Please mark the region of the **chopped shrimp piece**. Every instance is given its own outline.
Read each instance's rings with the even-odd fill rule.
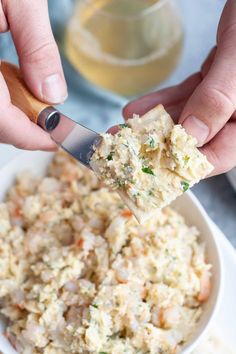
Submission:
[[[211,284],[210,275],[208,271],[204,271],[201,276],[200,281],[200,292],[198,296],[198,301],[201,302],[206,302],[209,297],[211,290]]]
[[[133,216],[133,213],[128,209],[124,209],[123,211],[122,209],[121,216],[122,216],[126,218],[129,218]]]
[[[59,181],[55,178],[49,177],[45,177],[40,184],[38,188],[39,193],[50,193],[59,192],[61,189],[61,185],[60,181]]]
[[[171,306],[164,309],[162,309],[160,314],[161,326],[167,329],[175,328],[178,324],[180,320],[180,311],[178,306]]]
[[[78,240],[76,243],[79,248],[83,248],[84,242],[85,241],[81,238],[79,239]]]
[[[41,214],[40,220],[44,223],[48,223],[53,222],[58,220],[58,216],[56,211],[52,210],[47,210],[47,211]]]
[[[82,217],[78,215],[75,215],[73,219],[72,220],[72,226],[75,231],[80,232],[84,226],[85,224],[85,223]]]
[[[161,311],[159,307],[158,306],[154,306],[151,311],[151,320],[153,324],[157,327],[161,327]]]
[[[115,276],[117,281],[120,283],[128,283],[128,273],[127,271],[123,269],[118,269],[120,270],[116,270]]]

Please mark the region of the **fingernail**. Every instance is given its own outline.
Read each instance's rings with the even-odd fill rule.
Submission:
[[[67,97],[67,89],[65,83],[60,74],[54,74],[49,76],[45,79],[44,80],[42,84],[42,95],[45,100],[51,103],[55,104],[64,102]]]
[[[187,133],[191,135],[197,139],[197,146],[199,147],[203,146],[207,139],[209,134],[209,129],[207,125],[203,122],[197,118],[193,116],[190,116],[186,118],[183,123],[183,126],[187,132]]]

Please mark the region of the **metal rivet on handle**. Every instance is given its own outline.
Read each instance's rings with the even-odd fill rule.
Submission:
[[[60,121],[60,114],[58,112],[54,112],[46,118],[45,124],[45,128],[47,131],[51,131],[55,129],[59,123]]]

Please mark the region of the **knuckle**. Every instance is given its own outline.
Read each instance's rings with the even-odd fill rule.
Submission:
[[[235,108],[235,103],[232,98],[230,94],[227,93],[227,88],[220,88],[216,86],[206,86],[203,90],[202,95],[203,93],[204,100],[207,105],[213,107],[213,111],[217,112],[217,114],[221,116],[222,115],[229,114],[233,112]]]
[[[224,38],[224,40],[226,40],[232,36],[234,36],[236,32],[236,21],[234,20],[233,22],[225,25],[224,27],[220,26],[219,27],[217,35],[217,43],[222,42]]]
[[[32,150],[32,146],[31,145],[28,141],[28,140],[21,136],[18,136],[17,142],[14,145],[14,147],[24,150]]]
[[[235,146],[236,146],[234,137],[236,129],[236,125],[232,124],[226,124],[218,134],[210,142],[200,149],[202,153],[206,155],[209,162],[214,166],[214,170],[211,175],[219,174],[224,173],[232,169],[236,164]]]
[[[14,144],[14,147],[24,150],[30,150],[28,146],[27,141],[22,140],[24,139],[20,139],[17,141],[18,142]]]
[[[44,64],[46,58],[50,59],[51,56],[58,52],[58,49],[56,44],[54,40],[53,39],[48,41],[47,40],[42,42],[42,44],[36,46],[27,46],[27,49],[23,50],[21,57],[21,60],[27,61],[28,63],[39,64],[43,62]]]

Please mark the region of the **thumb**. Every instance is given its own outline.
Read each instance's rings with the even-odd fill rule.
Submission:
[[[230,118],[234,112],[236,107],[236,49],[235,45],[236,35],[236,2],[233,0],[229,0],[223,12],[218,32],[218,45],[213,62],[206,76],[193,93],[186,105],[180,117],[180,121],[183,125],[189,134],[195,136],[198,142],[198,146],[202,146],[213,138],[223,127]]]
[[[53,36],[49,20],[47,2],[46,0],[35,1],[29,0],[12,0],[6,2],[6,14],[9,25],[19,58],[20,65],[26,83],[35,96],[39,98],[40,100],[54,104],[63,102],[67,96],[67,90],[59,54],[58,49]]]

